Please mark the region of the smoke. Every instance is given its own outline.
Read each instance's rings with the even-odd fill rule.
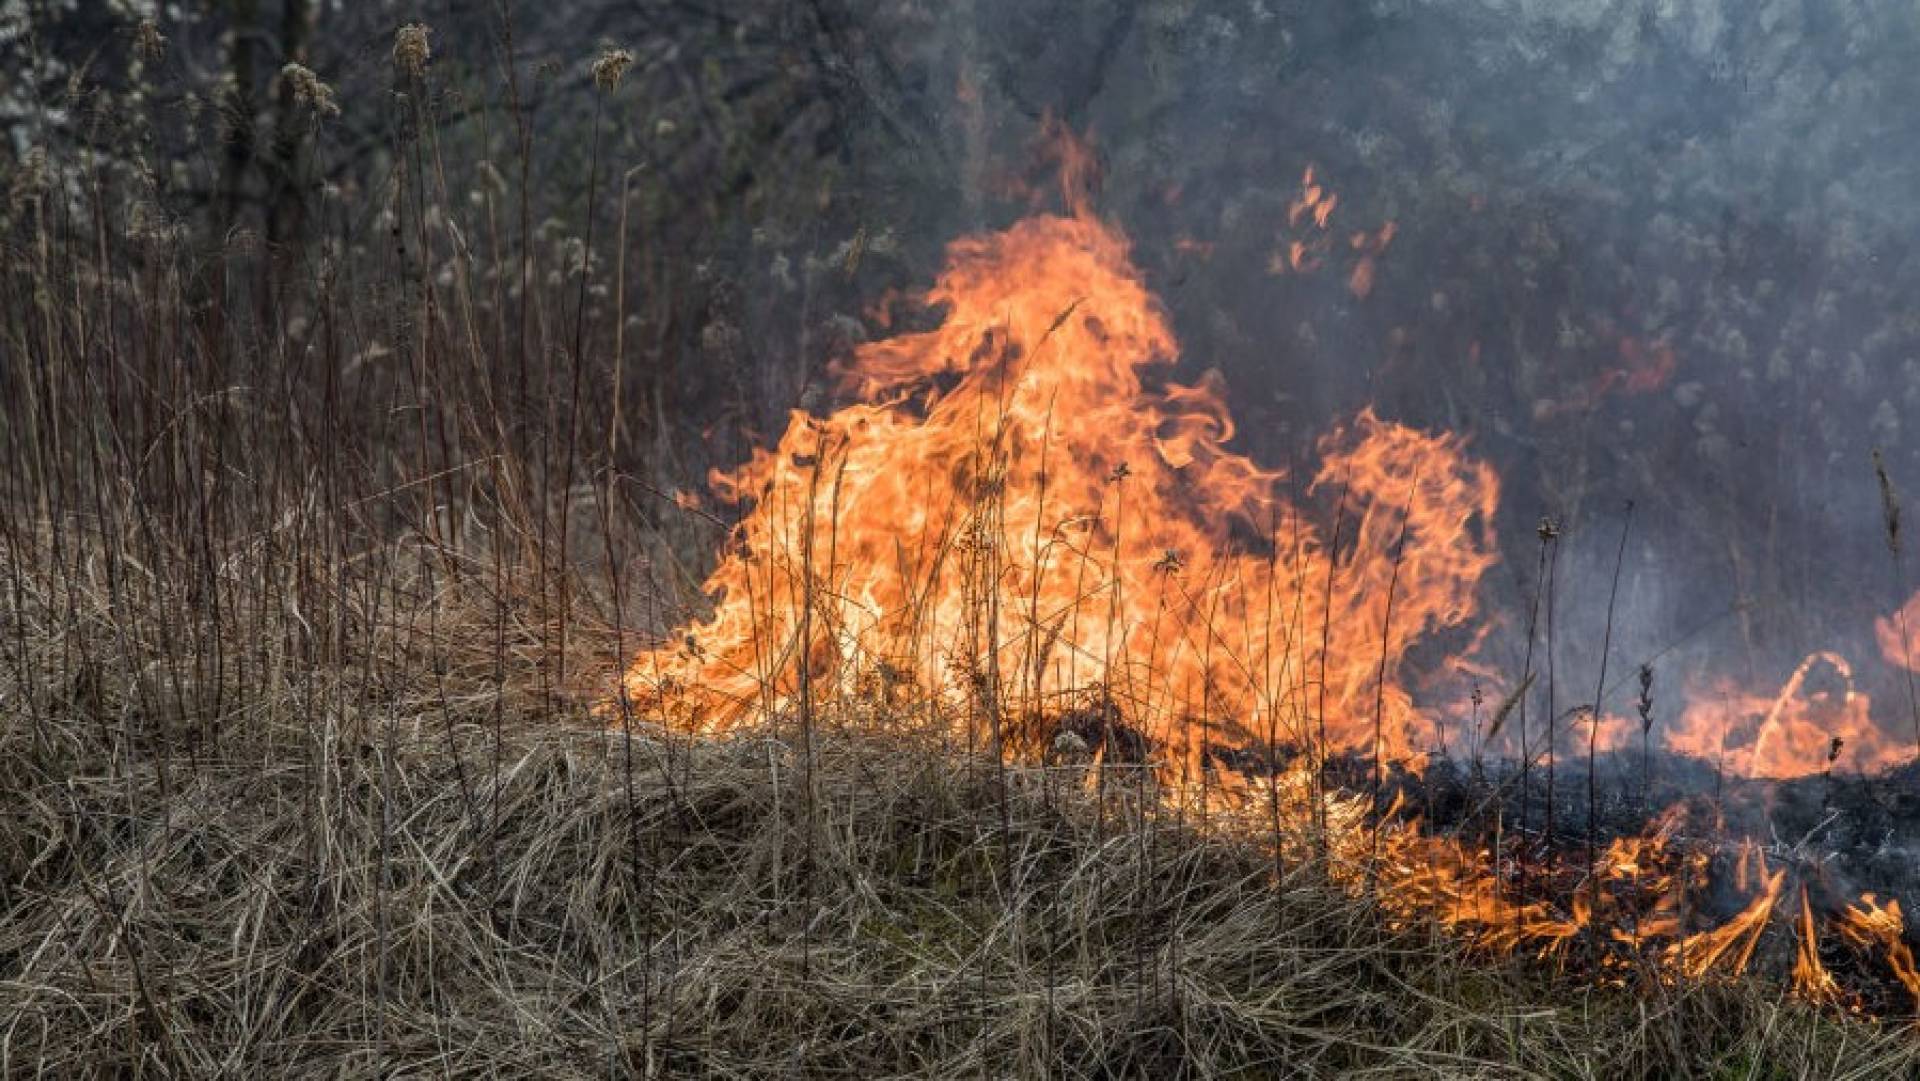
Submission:
[[[1873,628],[1904,601],[1882,541],[1870,450],[1884,449],[1895,482],[1920,486],[1920,442],[1902,421],[1920,402],[1920,322],[1903,313],[1920,277],[1907,235],[1916,220],[1920,144],[1900,136],[1920,87],[1920,21],[1903,2],[1675,0],[1420,0],[1370,3],[979,0],[944,6],[899,38],[902,85],[917,87],[952,169],[934,180],[916,244],[1005,220],[1044,190],[1027,145],[1046,116],[1092,134],[1104,169],[1095,209],[1125,229],[1171,315],[1190,369],[1222,372],[1247,453],[1266,463],[1308,462],[1315,434],[1370,403],[1408,423],[1464,433],[1507,480],[1500,527],[1506,567],[1490,581],[1487,608],[1511,614],[1484,646],[1492,664],[1519,663],[1534,563],[1533,522],[1550,515],[1566,526],[1556,630],[1575,699],[1591,698],[1622,506],[1638,503],[1615,620],[1612,710],[1629,714],[1638,663],[1655,663],[1669,696],[1708,671],[1770,691],[1810,652],[1831,648],[1853,659],[1861,686],[1887,707],[1903,701]],[[1337,200],[1324,257],[1307,273],[1292,267],[1289,213],[1308,167]],[[1352,287],[1359,240],[1392,223],[1391,241],[1369,267],[1369,290]]]

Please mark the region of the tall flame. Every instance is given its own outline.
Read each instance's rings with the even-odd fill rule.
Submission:
[[[1494,472],[1466,457],[1459,437],[1421,433],[1365,413],[1321,441],[1319,470],[1305,480],[1226,449],[1235,429],[1216,371],[1186,385],[1166,378],[1178,351],[1165,315],[1142,283],[1119,233],[1086,215],[1029,217],[1001,234],[959,240],[926,300],[943,313],[936,328],[864,345],[836,376],[855,403],[821,418],[795,411],[778,447],[710,480],[722,498],[752,504],[706,587],[716,609],[677,646],[645,653],[629,672],[629,693],[653,701],[668,689],[687,723],[723,728],[759,709],[791,707],[804,679],[815,699],[889,684],[982,722],[1009,725],[1076,694],[1105,696],[1133,724],[1169,747],[1251,745],[1271,737],[1302,744],[1323,734],[1328,748],[1374,755],[1418,767],[1432,737],[1398,677],[1402,657],[1416,641],[1471,619],[1478,580],[1497,558],[1490,527],[1499,492]],[[1330,512],[1338,538],[1314,523]]]
[[[1497,831],[1489,842],[1437,835],[1376,802],[1385,769],[1419,770],[1445,730],[1406,688],[1409,651],[1474,623],[1478,583],[1496,561],[1497,476],[1452,435],[1420,432],[1364,412],[1320,440],[1314,470],[1266,468],[1227,448],[1235,429],[1217,371],[1185,384],[1169,377],[1179,351],[1167,318],[1132,264],[1126,239],[1087,211],[1095,159],[1067,140],[1057,148],[1070,213],[1029,217],[1000,233],[957,240],[926,299],[937,325],[862,346],[834,375],[846,405],[822,417],[795,410],[776,446],[709,478],[714,492],[743,512],[705,587],[712,613],[637,658],[623,680],[621,702],[697,732],[799,716],[831,703],[885,717],[909,715],[1003,755],[1031,755],[1071,718],[1091,718],[1100,763],[1118,726],[1167,777],[1166,796],[1219,810],[1219,828],[1256,823],[1284,853],[1321,856],[1337,882],[1373,896],[1394,919],[1439,921],[1480,947],[1562,956],[1583,940],[1600,974],[1651,969],[1672,980],[1744,971],[1777,912],[1791,908],[1799,992],[1826,1002],[1842,997],[1820,955],[1815,907],[1805,883],[1751,841],[1728,853],[1708,839],[1679,840],[1686,815],[1679,806],[1575,866],[1528,867],[1530,842]],[[1715,686],[1663,734],[1669,748],[1720,761],[1739,777],[1793,778],[1844,765],[1868,770],[1902,761],[1903,749],[1881,736],[1844,657],[1815,653],[1771,697]],[[1833,916],[1842,942],[1879,953],[1920,1008],[1920,984],[1898,904],[1867,896]],[[1607,752],[1630,747],[1637,725],[1588,706],[1562,731]],[[1310,170],[1289,221],[1311,236],[1326,231],[1337,200]],[[1324,766],[1338,753],[1371,760],[1374,792],[1366,797],[1325,784]],[[1370,265],[1392,239],[1392,225],[1352,243]],[[1295,247],[1289,269],[1303,270],[1328,244]],[[1272,751],[1307,749],[1290,763]]]

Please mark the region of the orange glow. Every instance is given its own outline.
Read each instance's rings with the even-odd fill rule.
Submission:
[[[1852,668],[1844,658],[1832,652],[1819,652],[1806,657],[1775,696],[1754,695],[1725,680],[1718,681],[1705,693],[1696,695],[1676,723],[1666,729],[1664,739],[1668,749],[1722,764],[1729,775],[1781,780],[1818,774],[1830,767],[1868,773],[1902,763],[1911,757],[1911,748],[1886,736],[1870,717],[1871,697],[1855,689]]]
[[[1819,957],[1817,932],[1806,888],[1803,883],[1799,891],[1799,909],[1795,920],[1796,942],[1795,960],[1792,971],[1792,984],[1795,992],[1813,1001],[1835,1001],[1841,997],[1840,988]]]
[[[1615,340],[1615,362],[1584,385],[1576,386],[1565,397],[1544,399],[1536,405],[1536,418],[1542,420],[1566,413],[1591,411],[1611,395],[1635,396],[1655,392],[1667,386],[1679,367],[1678,357],[1672,346],[1661,338],[1646,344],[1634,336],[1621,334]],[[1604,323],[1596,331],[1605,335],[1617,334],[1610,324]]]
[[[1687,977],[1698,978],[1719,966],[1727,975],[1743,972],[1748,964],[1784,887],[1786,871],[1781,871],[1762,872],[1764,879],[1748,904],[1735,916],[1714,929],[1685,937],[1668,948],[1664,956],[1666,961]]]
[[[1349,278],[1349,290],[1355,297],[1364,299],[1371,293],[1374,283],[1374,263],[1370,257],[1361,259],[1355,266]]]
[[[790,725],[819,715],[909,717],[971,748],[1022,760],[1040,757],[1061,717],[1091,715],[1139,733],[1165,798],[1299,858],[1323,858],[1335,881],[1405,923],[1435,922],[1479,948],[1567,958],[1584,941],[1617,978],[1629,956],[1669,980],[1745,972],[1789,887],[1789,867],[1748,841],[1728,861],[1716,838],[1683,839],[1681,806],[1575,866],[1529,866],[1540,852],[1504,833],[1472,840],[1431,833],[1391,804],[1326,783],[1328,760],[1345,755],[1368,763],[1376,788],[1395,773],[1419,774],[1445,725],[1467,732],[1467,708],[1417,704],[1407,681],[1419,670],[1474,671],[1499,701],[1498,674],[1468,655],[1484,633],[1478,587],[1495,564],[1499,478],[1454,434],[1421,432],[1364,411],[1318,440],[1317,467],[1291,474],[1236,453],[1224,379],[1212,369],[1185,383],[1169,378],[1180,353],[1166,315],[1132,264],[1127,239],[1088,210],[1097,161],[1086,148],[1063,138],[1055,152],[1069,209],[954,242],[925,300],[938,325],[864,344],[832,374],[844,405],[821,416],[794,410],[777,444],[708,479],[714,496],[742,513],[703,588],[712,611],[638,656],[625,673],[620,704],[683,729],[713,734],[748,724]],[[1660,732],[1667,748],[1721,762],[1736,776],[1791,779],[1836,767],[1871,771],[1906,759],[1879,731],[1843,657],[1812,654],[1773,696],[1715,683]],[[1845,942],[1879,952],[1920,1004],[1920,984],[1897,904],[1864,898],[1835,919]],[[1810,998],[1837,1001],[1804,883],[1797,879],[1795,988]],[[1560,727],[1564,755],[1638,747],[1638,720],[1587,711]],[[1289,221],[1324,232],[1337,201],[1308,169]],[[1393,225],[1350,237],[1371,282],[1372,264],[1395,236]],[[1307,269],[1330,247],[1316,234],[1293,241],[1285,265]],[[1098,789],[1118,752],[1094,740],[1085,782]],[[1716,921],[1701,900],[1738,896],[1740,910]]]
[[[1904,920],[1898,899],[1890,899],[1883,907],[1872,893],[1866,893],[1840,915],[1838,926],[1842,936],[1857,947],[1883,950],[1896,977],[1914,1000],[1914,1011],[1920,1014],[1920,966],[1916,965],[1914,953],[1904,938]]]
[[[1290,226],[1300,226],[1302,219],[1310,216],[1318,228],[1325,229],[1337,202],[1337,197],[1323,188],[1317,181],[1315,167],[1307,166],[1301,182],[1301,194],[1290,204],[1288,217]]]
[[[1569,719],[1564,745],[1560,749],[1562,754],[1584,754],[1588,750],[1590,738],[1595,753],[1607,754],[1639,747],[1640,727],[1639,722],[1613,714],[1601,716],[1598,734],[1592,733],[1594,713],[1589,709],[1582,709]]]
[[[1617,389],[1625,394],[1645,394],[1661,389],[1670,381],[1678,366],[1675,350],[1662,339],[1646,345],[1632,336],[1622,336],[1618,343],[1618,365],[1601,376],[1592,390],[1592,396],[1596,398]]]
[[[1875,621],[1876,638],[1883,658],[1895,668],[1913,670],[1920,667],[1920,649],[1916,649],[1915,637],[1920,635],[1920,592],[1916,592],[1897,613]]]
[[[1497,558],[1490,528],[1499,488],[1492,470],[1467,458],[1459,438],[1418,432],[1365,414],[1322,440],[1319,472],[1293,480],[1225,448],[1235,430],[1217,373],[1189,385],[1163,382],[1178,350],[1162,311],[1143,286],[1119,234],[1086,215],[1030,217],[1001,234],[957,241],[927,301],[945,312],[935,329],[867,344],[837,376],[854,403],[821,418],[795,412],[777,447],[709,480],[722,500],[752,505],[706,587],[716,609],[676,644],[644,654],[628,673],[634,700],[667,704],[682,722],[707,731],[791,707],[803,673],[818,701],[854,694],[882,671],[982,734],[1077,695],[1108,694],[1129,721],[1171,748],[1207,731],[1210,745],[1259,745],[1267,734],[1304,743],[1310,711],[1332,750],[1372,756],[1377,728],[1383,761],[1418,769],[1432,736],[1399,679],[1400,660],[1415,642],[1472,619],[1479,579]],[[1309,510],[1292,502],[1296,493],[1344,508],[1338,558]]]
[[[1364,299],[1370,295],[1374,285],[1377,259],[1384,253],[1396,234],[1397,225],[1389,220],[1375,233],[1357,232],[1350,237],[1350,247],[1360,255],[1349,277],[1348,289],[1357,298]]]
[[[1331,230],[1333,216],[1340,199],[1318,176],[1314,167],[1308,166],[1300,181],[1300,193],[1289,204],[1285,229],[1268,261],[1268,271],[1272,274],[1315,272],[1328,262],[1337,245]],[[1355,258],[1347,276],[1347,288],[1356,298],[1365,299],[1374,287],[1378,262],[1396,235],[1397,225],[1390,220],[1376,230],[1350,233],[1347,243]]]

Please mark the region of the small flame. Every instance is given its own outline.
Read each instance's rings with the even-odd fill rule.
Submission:
[[[1802,884],[1799,890],[1799,910],[1794,924],[1797,936],[1795,959],[1792,971],[1792,986],[1797,993],[1812,1001],[1831,1002],[1841,1000],[1842,992],[1831,974],[1820,959],[1817,932],[1806,886]]]
[[[1914,953],[1904,939],[1905,925],[1899,901],[1891,898],[1883,907],[1872,893],[1866,893],[1840,914],[1838,925],[1841,935],[1849,942],[1861,948],[1877,948],[1886,951],[1888,963],[1897,978],[1914,1000],[1914,1012],[1920,1015],[1920,966],[1916,966]]]
[[[1667,949],[1665,959],[1689,978],[1699,978],[1720,965],[1726,974],[1739,974],[1745,970],[1785,885],[1786,872],[1782,870],[1767,872],[1762,869],[1762,885],[1742,911],[1721,925],[1711,930],[1686,936]],[[1742,866],[1747,866],[1743,855]]]

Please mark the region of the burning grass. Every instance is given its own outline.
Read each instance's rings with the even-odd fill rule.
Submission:
[[[824,717],[811,755],[765,731],[695,742],[658,732],[609,735],[581,726],[512,725],[498,749],[490,725],[461,706],[450,727],[404,695],[368,711],[304,711],[296,698],[216,746],[148,752],[134,766],[79,704],[45,717],[38,736],[11,710],[3,731],[6,917],[0,924],[0,1070],[11,1076],[392,1076],[669,1076],[1209,1076],[1234,1072],[1322,1076],[1886,1077],[1920,1066],[1920,1050],[1905,1031],[1841,1021],[1743,982],[1596,990],[1542,970],[1468,961],[1432,924],[1396,924],[1329,883],[1312,863],[1276,871],[1268,853],[1130,798],[1088,799],[1079,767],[1001,769],[920,739],[844,731]]]
[[[1178,351],[1168,320],[1131,261],[1126,236],[1088,211],[1078,170],[1062,178],[1068,216],[1039,215],[950,245],[947,266],[925,297],[938,325],[862,345],[837,373],[852,402],[823,416],[796,411],[778,444],[711,482],[742,514],[704,587],[712,611],[644,644],[604,715],[714,734],[790,714],[805,745],[818,710],[878,696],[970,751],[1028,763],[1064,729],[1098,766],[1150,764],[1162,800],[1264,841],[1282,865],[1314,855],[1332,881],[1409,923],[1436,920],[1476,947],[1526,953],[1617,983],[1623,970],[1680,983],[1746,972],[1776,924],[1798,936],[1794,985],[1809,999],[1909,1017],[1920,993],[1900,965],[1901,933],[1883,937],[1879,970],[1840,987],[1818,956],[1862,888],[1824,865],[1815,842],[1838,812],[1793,845],[1765,841],[1774,819],[1728,829],[1722,807],[1708,805],[1685,845],[1670,846],[1649,805],[1653,669],[1639,665],[1642,796],[1634,822],[1601,826],[1599,756],[1629,748],[1632,725],[1607,711],[1613,624],[1632,506],[1621,525],[1603,636],[1579,650],[1597,663],[1593,700],[1555,705],[1553,610],[1561,526],[1539,527],[1547,614],[1544,724],[1528,728],[1527,705],[1538,671],[1491,672],[1476,650],[1499,618],[1480,611],[1481,580],[1498,562],[1499,479],[1458,434],[1420,432],[1365,411],[1321,440],[1313,473],[1263,467],[1229,446],[1234,427],[1223,383],[1211,373],[1187,386],[1163,378]],[[1885,737],[1843,656],[1812,655],[1777,694],[1699,696],[1661,738],[1669,749],[1718,760],[1744,780],[1831,779],[1835,762],[1878,775],[1908,760],[1907,747]],[[1441,824],[1402,814],[1452,720],[1468,725],[1451,695],[1473,701],[1473,753],[1544,765],[1544,829],[1532,829],[1530,767],[1474,797],[1484,812]],[[1518,716],[1497,741],[1477,726],[1484,679],[1507,696],[1495,717]],[[1434,678],[1416,701],[1416,679],[1478,672],[1470,694]],[[1752,746],[1729,746],[1736,697]],[[1608,843],[1640,845],[1623,871]],[[1333,210],[1309,175],[1309,204]],[[1092,160],[1067,138],[1064,160]]]
[[[1437,824],[1398,813],[1445,733],[1411,689],[1415,645],[1479,635],[1478,582],[1498,561],[1497,478],[1457,434],[1419,432],[1366,412],[1321,443],[1318,473],[1271,470],[1236,452],[1221,381],[1170,382],[1171,325],[1075,177],[1091,159],[1067,152],[1068,210],[954,243],[936,328],[859,347],[832,417],[795,413],[782,443],[715,481],[746,507],[736,529],[640,468],[622,441],[627,310],[621,257],[610,312],[592,306],[592,210],[577,263],[541,254],[526,187],[459,199],[431,142],[400,133],[388,207],[408,257],[305,275],[290,255],[234,240],[210,257],[122,236],[78,193],[108,190],[96,162],[55,163],[60,181],[21,200],[0,282],[1,345],[34,363],[0,366],[9,469],[0,485],[0,1075],[981,1075],[1882,1076],[1916,1068],[1920,1044],[1891,1022],[1845,1019],[1848,949],[1915,987],[1900,900],[1814,894],[1777,851],[1625,831],[1597,852],[1593,753],[1613,719],[1587,712],[1587,853],[1555,841],[1550,756],[1544,837],[1497,798],[1508,774],[1465,794],[1496,811]],[[1783,695],[1735,703],[1758,731],[1748,764],[1842,752],[1809,734],[1851,717],[1852,755],[1873,729],[1843,667],[1840,696],[1797,675]],[[1528,762],[1583,722],[1555,709],[1549,648],[1545,716],[1528,717],[1532,646],[1483,733],[1474,690],[1474,783],[1496,736]],[[1794,987],[1748,982],[1742,970],[1770,930],[1797,924]],[[432,81],[424,29],[407,27],[394,52],[407,86]],[[1309,176],[1297,224],[1325,232],[1337,203]],[[672,603],[718,546],[704,619]],[[1541,529],[1549,643],[1559,542]],[[625,68],[611,52],[592,75],[611,94]],[[1370,261],[1391,241],[1388,227],[1352,246]]]

